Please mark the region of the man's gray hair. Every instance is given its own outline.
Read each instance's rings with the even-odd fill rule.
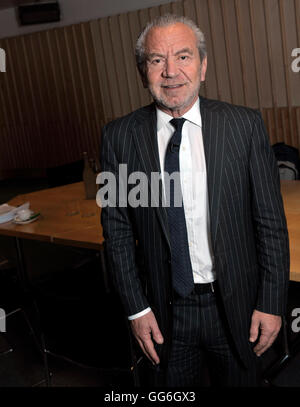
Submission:
[[[154,27],[163,27],[171,25],[178,23],[182,23],[186,25],[192,29],[195,34],[197,43],[197,47],[199,52],[200,58],[201,63],[207,54],[205,38],[203,33],[195,23],[194,21],[184,16],[180,16],[173,14],[164,14],[166,15],[156,17],[156,18],[148,23],[140,34],[137,41],[135,49],[135,54],[137,66],[140,73],[143,77],[145,74],[145,69],[146,55],[145,42],[148,32]]]

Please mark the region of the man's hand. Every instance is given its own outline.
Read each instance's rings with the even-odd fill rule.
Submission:
[[[155,350],[154,345],[152,339],[158,344],[162,344],[164,340],[157,323],[154,313],[151,311],[146,314],[142,316],[131,321],[131,326],[133,333],[139,344],[142,350],[149,360],[154,364],[159,364],[160,360]]]
[[[272,344],[276,338],[281,327],[282,320],[280,316],[275,315],[261,312],[257,310],[253,311],[251,324],[250,331],[250,336],[249,341],[254,342],[259,338],[258,342],[253,349],[257,356],[261,356]],[[258,335],[260,330],[260,336]]]

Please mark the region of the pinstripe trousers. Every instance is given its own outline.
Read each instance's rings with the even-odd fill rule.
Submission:
[[[186,298],[176,298],[174,302],[174,321],[171,352],[166,373],[162,372],[159,367],[151,367],[152,372],[150,385],[159,386],[163,384],[168,387],[210,386],[223,387],[260,387],[260,366],[259,359],[253,351],[253,359],[251,365],[246,369],[241,362],[234,348],[227,325],[220,298],[217,290],[213,293],[197,294],[193,293]],[[209,372],[209,385],[203,373],[205,365]]]

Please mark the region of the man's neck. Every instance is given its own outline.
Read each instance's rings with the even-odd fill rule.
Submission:
[[[188,105],[187,107],[183,107],[182,109],[176,109],[172,110],[164,107],[162,106],[157,105],[157,108],[167,114],[173,117],[173,118],[177,118],[181,117],[190,110],[191,110],[199,98],[198,94],[193,101],[193,102]]]

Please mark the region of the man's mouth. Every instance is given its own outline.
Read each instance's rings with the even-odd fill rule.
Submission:
[[[177,89],[185,85],[181,84],[176,84],[174,85],[162,85],[163,88],[168,89]]]

